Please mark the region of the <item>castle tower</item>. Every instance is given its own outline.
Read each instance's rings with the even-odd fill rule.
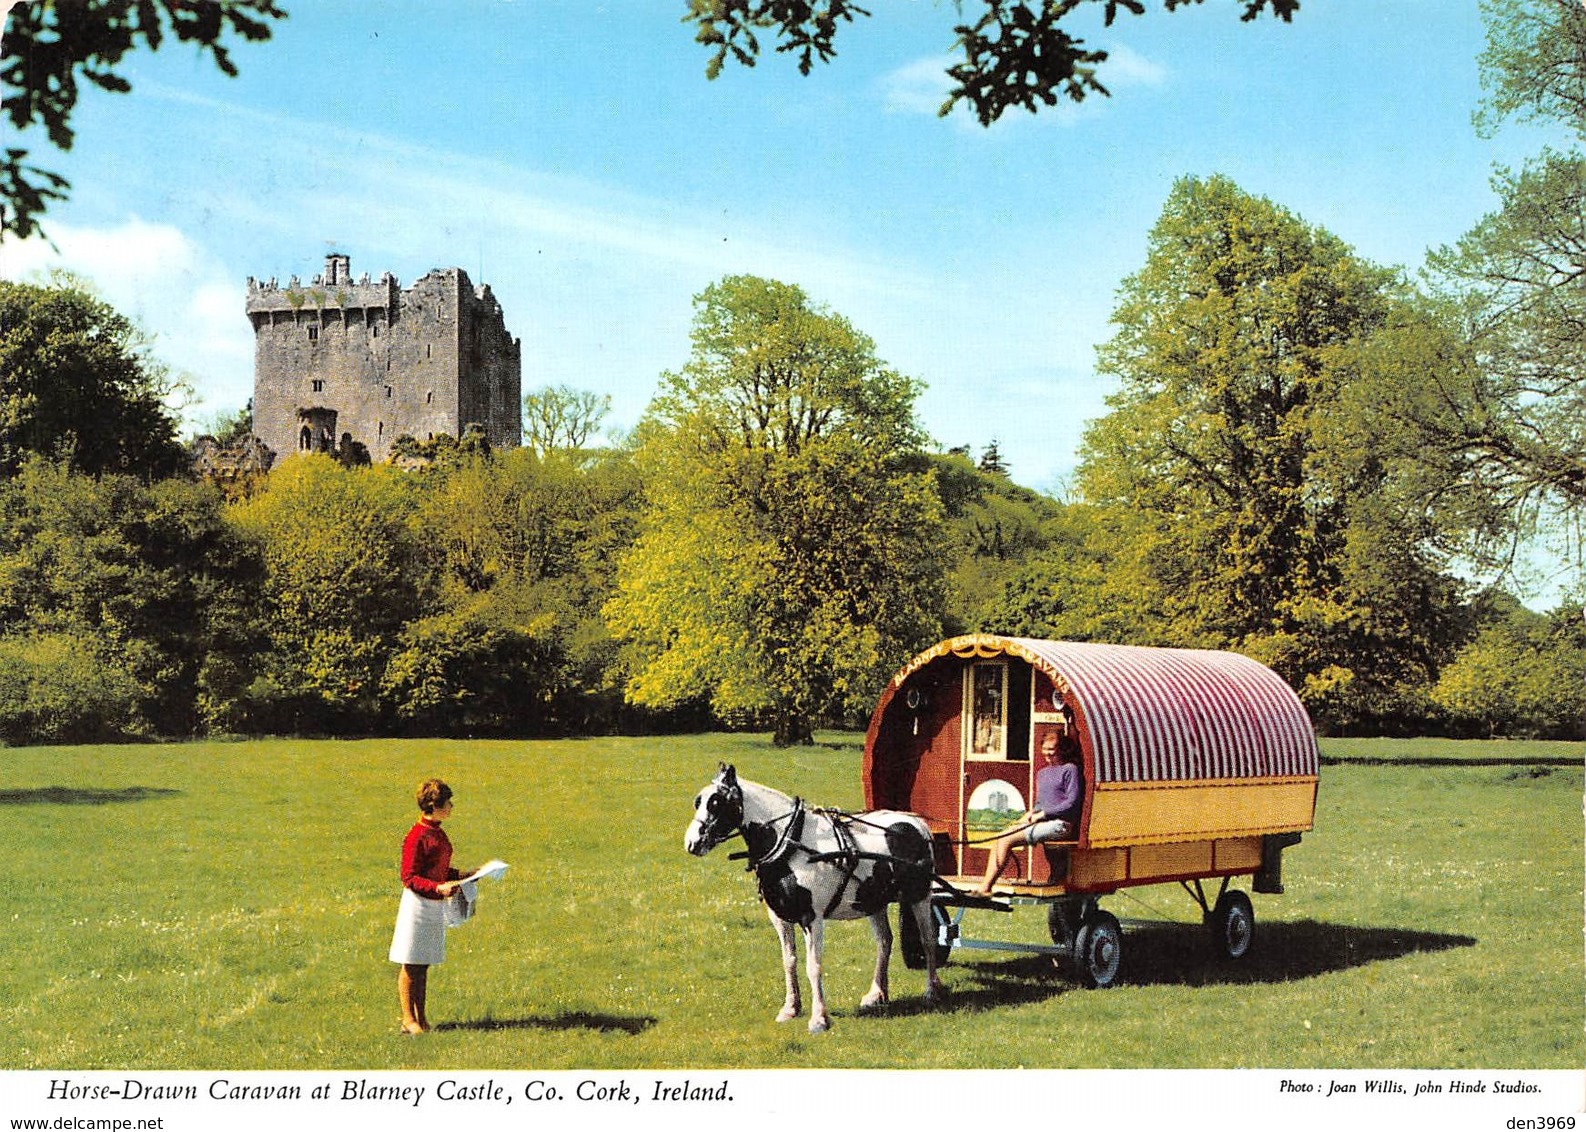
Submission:
[[[503,311],[487,285],[475,288],[462,268],[434,269],[404,291],[389,272],[373,283],[366,274],[355,283],[347,255],[327,255],[324,273],[305,286],[294,276],[286,286],[248,279],[246,311],[255,331],[254,433],[281,458],[300,451],[332,451],[359,442],[376,462],[386,459],[396,438],[408,434],[422,441],[443,433],[459,438],[470,425],[481,425],[493,447],[515,447],[522,441],[521,344],[505,327]]]

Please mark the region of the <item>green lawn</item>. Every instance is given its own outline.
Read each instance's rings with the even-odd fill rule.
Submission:
[[[724,759],[748,776],[829,806],[860,807],[858,737],[833,733],[818,747],[777,753],[757,735],[547,742],[297,741],[0,750],[0,798],[15,870],[9,926],[0,939],[6,996],[0,1065],[11,1068],[252,1068],[1137,1067],[1578,1068],[1582,1063],[1582,746],[1573,743],[1326,742],[1317,828],[1285,856],[1285,896],[1257,896],[1254,951],[1236,966],[1210,959],[1190,900],[1175,886],[1119,892],[1104,904],[1126,922],[1123,984],[1107,991],[1082,991],[1038,959],[992,954],[953,960],[945,1007],[922,1009],[919,974],[896,964],[888,1012],[856,1016],[874,949],[864,924],[838,924],[828,933],[827,984],[836,1024],[824,1037],[771,1020],[782,999],[776,944],[744,868],[722,851],[698,861],[680,847],[693,796]],[[458,794],[449,830],[464,868],[495,855],[513,864],[504,882],[483,884],[479,916],[451,935],[449,961],[431,974],[432,1035],[400,1037],[389,944],[399,842],[413,817],[412,784],[431,773],[447,778]],[[1044,939],[1039,908],[977,923],[987,934]]]

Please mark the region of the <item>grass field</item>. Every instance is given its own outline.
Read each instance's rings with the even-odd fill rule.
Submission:
[[[1129,890],[1104,902],[1126,924],[1123,985],[1082,991],[1038,959],[998,954],[953,960],[944,1007],[922,1009],[919,974],[895,965],[892,1008],[857,1016],[873,950],[863,924],[839,924],[827,934],[827,987],[836,1025],[823,1037],[771,1021],[782,997],[775,940],[744,869],[719,852],[697,861],[680,848],[693,796],[723,759],[747,776],[829,806],[860,808],[859,737],[830,733],[818,747],[777,753],[756,735],[536,742],[263,742],[0,750],[0,801],[13,877],[10,922],[0,941],[4,994],[0,1065],[9,1068],[447,1069],[777,1067],[1096,1067],[1579,1068],[1586,1060],[1582,1029],[1582,746],[1573,743],[1326,742],[1316,830],[1285,856],[1285,896],[1256,896],[1257,936],[1251,955],[1233,966],[1209,958],[1193,904],[1176,886]],[[432,773],[458,791],[450,832],[463,868],[497,856],[514,866],[501,883],[484,883],[478,917],[450,936],[448,961],[431,974],[431,1035],[400,1037],[392,967],[385,958],[395,906],[398,843],[413,818],[412,784]],[[1026,908],[981,933],[1044,940],[1044,916]]]

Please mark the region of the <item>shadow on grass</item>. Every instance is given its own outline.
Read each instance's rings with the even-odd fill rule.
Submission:
[[[98,805],[139,802],[152,799],[179,795],[182,791],[166,788],[131,787],[119,789],[72,788],[59,786],[19,790],[0,790],[0,805],[27,805],[44,804],[67,805]]]
[[[535,1029],[552,1031],[591,1030],[602,1032],[622,1032],[634,1037],[654,1026],[658,1020],[652,1016],[630,1017],[576,1011],[562,1013],[551,1017],[491,1018],[467,1021],[440,1023],[433,1028],[438,1031],[489,1031]]]
[[[1403,929],[1359,927],[1305,921],[1259,924],[1250,952],[1237,961],[1216,957],[1202,928],[1193,924],[1133,924],[1124,930],[1120,986],[1195,986],[1270,984],[1296,981],[1420,953],[1475,946],[1473,937]],[[1062,994],[1083,990],[1066,964],[1059,966],[1046,955],[960,961],[956,955],[948,970],[956,972],[953,989],[943,1004],[931,1008],[916,994],[910,996],[908,977],[920,972],[901,973],[899,994],[884,1011],[899,1016],[935,1011],[974,1011],[999,1006],[1045,1001]]]

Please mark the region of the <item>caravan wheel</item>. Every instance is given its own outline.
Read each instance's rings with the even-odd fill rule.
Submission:
[[[1085,919],[1076,936],[1074,946],[1074,962],[1079,977],[1087,986],[1099,989],[1109,987],[1117,980],[1121,964],[1122,948],[1122,933],[1117,919],[1109,913],[1097,910]]]
[[[1249,897],[1240,890],[1229,890],[1221,896],[1206,921],[1211,934],[1213,945],[1219,956],[1230,959],[1239,959],[1247,953],[1253,941],[1255,926],[1253,908]]]

